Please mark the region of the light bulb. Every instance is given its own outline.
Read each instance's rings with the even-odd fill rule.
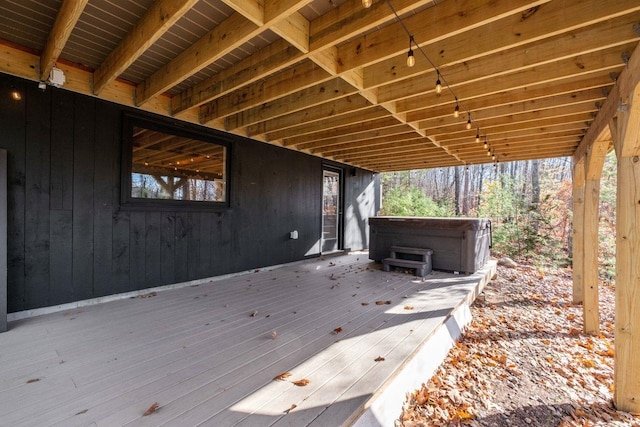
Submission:
[[[488,145],[486,141],[485,140],[483,147],[485,150],[488,149]]]
[[[362,0],[362,4],[364,8],[368,8],[372,6],[373,0]]]
[[[11,92],[11,98],[15,101],[20,101],[22,98],[22,96],[20,92],[14,87]]]
[[[459,116],[459,106],[457,103],[454,109],[454,113],[453,114],[454,118],[458,118]]]
[[[494,160],[496,160],[496,156],[494,155],[492,155],[492,160],[496,161]]]
[[[479,133],[476,133],[475,142],[478,143],[480,142],[480,137]]]
[[[467,122],[466,124],[466,128],[467,130],[471,129],[471,125],[472,125],[470,117],[469,117]]]
[[[437,95],[438,94],[440,94],[442,90],[442,88],[440,78],[438,78],[436,82],[436,87],[435,87]]]
[[[413,67],[415,64],[415,59],[414,54],[412,49],[409,49],[407,56],[407,66],[409,67]]]

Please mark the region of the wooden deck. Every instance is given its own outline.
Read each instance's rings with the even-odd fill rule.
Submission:
[[[427,379],[416,374],[426,375],[438,365],[461,326],[460,314],[495,272],[494,262],[471,277],[436,272],[422,280],[406,274],[381,272],[380,265],[370,262],[364,253],[308,261],[162,292],[146,297],[131,298],[12,322],[8,333],[0,334],[0,426],[33,426],[206,425],[281,426],[388,425],[388,417],[398,417],[404,394]],[[142,414],[156,401],[160,408],[148,417]],[[284,382],[272,379],[284,371],[292,374]],[[291,381],[309,379],[309,384],[300,388]]]

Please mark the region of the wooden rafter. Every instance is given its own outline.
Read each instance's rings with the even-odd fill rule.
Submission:
[[[126,35],[108,34],[115,48],[110,52],[89,49],[81,52],[77,47],[101,42],[86,35],[96,17],[117,16],[109,5],[93,4],[87,13],[69,13],[86,2],[63,1],[48,46],[42,46],[40,57],[9,44],[3,45],[2,71],[32,79],[39,63],[50,64],[69,37],[68,50],[78,62],[99,63],[94,72],[59,61],[67,78],[66,88],[166,115],[291,148],[373,169],[425,164],[422,158],[414,163],[410,156],[393,156],[392,147],[414,150],[413,141],[421,141],[435,151],[423,151],[431,166],[480,162],[484,153],[474,143],[476,128],[494,142],[504,158],[518,159],[518,149],[530,156],[529,143],[539,138],[540,155],[546,157],[575,148],[575,137],[588,132],[576,154],[584,155],[584,145],[616,115],[607,95],[617,92],[628,59],[640,40],[640,4],[635,0],[602,1],[598,0],[395,0],[391,3],[403,20],[401,25],[386,1],[377,1],[367,10],[356,0],[344,1],[330,9],[320,0],[209,0],[206,6],[195,0],[158,0],[116,25]],[[436,71],[415,47],[417,64],[412,68],[406,66],[408,38],[405,26],[454,91],[434,94]],[[185,49],[171,41],[192,29],[194,34],[206,34]],[[473,129],[465,130],[466,110],[472,111]],[[463,108],[462,118],[451,116],[457,101]],[[213,13],[205,19],[198,18],[205,7]],[[79,18],[81,31],[70,32]],[[137,84],[128,84],[121,77],[127,76]],[[566,149],[555,152],[552,142]]]
[[[65,45],[84,9],[89,0],[64,0],[56,17],[55,23],[48,36],[47,42],[40,56],[40,67],[39,80],[46,81],[49,77],[50,73]]]
[[[94,73],[93,78],[94,83],[93,90],[94,94],[99,95],[109,83],[122,73],[152,45],[192,7],[196,4],[198,0],[157,0],[133,29],[126,35],[115,49],[111,52]]]

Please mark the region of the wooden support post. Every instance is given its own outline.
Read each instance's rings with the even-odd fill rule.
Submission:
[[[616,227],[616,289],[614,399],[616,407],[620,410],[640,414],[640,327],[640,243],[640,85],[636,84],[628,94],[629,98],[624,97],[618,110],[618,115],[612,130],[618,161]]]
[[[8,326],[7,323],[7,218],[7,194],[8,188],[7,183],[7,151],[0,148],[0,332],[5,332]]]
[[[579,161],[574,163],[573,170],[573,228],[572,247],[573,291],[573,304],[582,304],[584,297],[584,283],[583,279],[584,275],[584,205],[585,183],[585,162],[584,157]]]
[[[599,290],[598,285],[599,281],[598,272],[599,220],[599,205],[600,183],[604,161],[610,145],[609,139],[596,141],[590,148],[586,156],[585,171],[584,208],[583,228],[584,244],[583,271],[583,293],[584,332],[591,334],[599,334]]]

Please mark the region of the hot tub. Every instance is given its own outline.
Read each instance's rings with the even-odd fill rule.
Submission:
[[[486,218],[438,218],[416,217],[391,217],[380,216],[370,218],[370,241],[369,258],[378,262],[390,256],[390,246],[401,246],[417,248],[432,249],[431,261],[433,269],[470,274],[474,273],[485,265],[490,256],[491,238],[491,221]]]

